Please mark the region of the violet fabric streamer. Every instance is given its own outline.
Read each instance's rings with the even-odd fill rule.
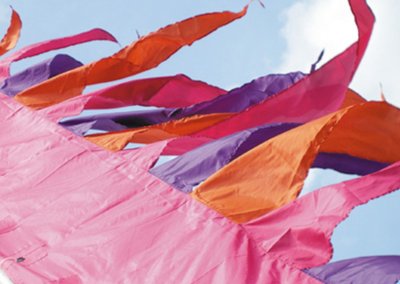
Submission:
[[[314,168],[333,169],[339,172],[348,174],[365,175],[369,174],[382,169],[388,166],[390,164],[371,160],[364,159],[344,154],[334,153],[319,153],[314,162],[312,166]]]
[[[396,284],[400,279],[400,256],[371,256],[369,257],[362,257],[334,262],[326,265],[305,270],[308,274],[316,278],[324,283],[351,284],[363,284],[367,283],[380,284]]]
[[[114,131],[122,129],[152,125],[157,124],[198,114],[225,113],[233,113],[242,111],[251,106],[289,87],[305,76],[302,72],[293,72],[286,74],[272,74],[261,77],[212,100],[196,104],[192,106],[181,108],[167,108],[152,110],[123,112],[121,113],[103,114],[77,118],[67,120],[60,123],[71,130],[80,129],[81,132],[74,132],[79,135],[83,135],[88,129],[84,132],[85,127],[76,127],[77,125],[82,124],[99,130]],[[94,122],[89,125],[88,122]],[[110,123],[111,121],[116,123]]]
[[[50,59],[44,61],[39,63],[5,79],[1,84],[0,91],[8,96],[14,96],[21,91],[55,76],[82,65],[82,63],[76,60],[69,55],[59,54]]]
[[[192,191],[194,187],[233,160],[262,143],[273,137],[300,125],[297,123],[278,123],[276,124],[270,124],[246,130],[215,140],[182,155],[151,170],[150,172],[174,187],[184,192],[188,193]],[[345,154],[329,153],[320,153],[314,162],[312,167],[316,168],[333,169],[339,172],[351,174],[363,175],[368,174],[386,167],[389,164],[353,157]]]

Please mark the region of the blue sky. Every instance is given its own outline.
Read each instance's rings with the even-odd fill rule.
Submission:
[[[308,71],[309,66],[316,58],[323,47],[327,50],[324,61],[339,52],[355,38],[355,30],[346,0],[276,0],[265,1],[266,9],[262,9],[255,0],[246,17],[220,30],[190,47],[186,47],[156,69],[141,74],[136,78],[184,73],[195,79],[201,80],[225,88],[235,87],[259,76],[278,71],[285,72],[299,70]],[[101,27],[112,33],[124,47],[136,38],[136,29],[142,35],[168,24],[200,13],[230,9],[237,12],[245,5],[247,1],[217,0],[170,0],[166,1],[154,0],[139,1],[117,0],[111,1],[99,0],[93,1],[71,0],[67,1],[39,0],[0,1],[0,31],[4,32],[9,16],[7,5],[11,4],[20,14],[24,25],[19,47],[42,40],[73,34],[92,28]],[[354,210],[349,219],[343,223],[336,229],[333,239],[335,260],[366,255],[385,254],[400,254],[399,234],[400,191],[369,203]],[[382,82],[385,93],[389,101],[396,104],[400,102],[397,83],[398,72],[396,68],[400,63],[397,52],[400,47],[400,40],[399,36],[400,22],[393,11],[400,11],[399,0],[370,0],[370,5],[376,10],[377,24],[370,47],[353,85],[355,89],[371,99],[379,99],[379,82]],[[96,42],[62,50],[85,63],[115,53],[120,47],[114,43]],[[351,177],[324,170],[312,170],[304,192]],[[23,61],[14,65],[12,71],[17,71],[41,59],[49,57],[55,53],[47,53],[46,55]]]

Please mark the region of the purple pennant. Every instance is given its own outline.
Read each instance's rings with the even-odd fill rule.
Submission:
[[[297,124],[286,124],[274,124],[245,130],[223,138],[213,141],[180,156],[151,170],[151,173],[178,189],[187,193],[191,192],[194,186],[198,184],[230,162],[244,153],[268,139],[297,126]]]
[[[400,279],[400,256],[372,256],[368,257],[363,257],[339,261],[322,266],[306,270],[305,272],[324,283],[357,284],[364,284],[368,283],[379,284],[396,284]]]
[[[77,132],[78,135],[83,135],[88,129],[89,125],[95,129],[109,131],[115,131],[126,128],[130,128],[146,126],[161,123],[186,117],[198,114],[229,113],[240,112],[289,87],[305,76],[302,72],[294,72],[286,74],[273,74],[258,78],[246,84],[212,100],[187,107],[174,109],[170,108],[163,108],[152,110],[122,112],[120,113],[102,114],[76,118],[63,121],[61,124],[72,131],[79,128],[82,132]],[[88,127],[76,127],[80,124],[84,124]],[[112,120],[114,124],[110,123]]]
[[[153,169],[150,172],[174,187],[184,192],[188,193],[192,191],[194,187],[227,164],[243,154],[269,139],[300,125],[295,123],[279,123],[277,124],[270,124],[242,131],[211,142],[184,154]],[[317,157],[313,165],[314,168],[328,168],[345,173],[362,175],[370,173],[384,168],[388,164],[358,158],[343,154],[321,153]]]
[[[390,164],[359,158],[344,154],[332,153],[319,153],[314,162],[312,166],[314,168],[330,169],[334,169],[342,173],[349,174],[366,175],[382,169],[388,166]]]
[[[20,92],[32,86],[42,82],[48,79],[65,72],[78,67],[83,64],[68,55],[60,54],[52,58],[39,63],[20,72],[16,74],[11,76],[3,81],[0,88],[0,92],[8,96],[14,96]]]

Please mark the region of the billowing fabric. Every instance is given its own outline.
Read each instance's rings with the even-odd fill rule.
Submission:
[[[164,150],[162,154],[169,155],[179,155],[184,153],[208,142],[218,139],[220,137],[212,138],[207,136],[203,136],[197,132],[195,132],[189,136],[179,137],[172,139]],[[347,89],[344,100],[340,108],[342,108],[361,103],[365,102],[365,99],[364,99],[351,89]],[[112,132],[101,135],[101,139],[94,139],[96,144],[106,149],[117,150],[123,149],[118,147],[118,145],[114,143],[108,143],[111,139],[106,140],[103,138],[107,137],[110,138],[115,135],[118,135],[118,132]],[[204,129],[211,129],[214,127],[218,127],[219,124],[214,124],[211,120]],[[133,135],[131,140],[128,139],[128,142],[135,142],[135,138]],[[192,127],[188,122],[185,126],[188,128]],[[169,123],[173,124],[176,122],[171,122]],[[222,134],[221,137],[225,137]],[[228,118],[232,116],[227,116]]]
[[[352,259],[339,261],[322,266],[313,268],[305,271],[310,275],[325,283],[359,284],[371,283],[378,284],[396,284],[400,279],[400,256],[373,256],[371,257],[363,257]]]
[[[4,261],[1,269],[16,283],[48,283],[52,282],[71,283],[121,283],[125,282],[150,283],[264,283],[266,279],[277,282],[302,283],[319,283],[315,279],[277,259],[270,258],[243,229],[194,200],[167,185],[125,158],[103,150],[71,133],[52,122],[4,97],[0,102],[2,132],[10,135],[0,135],[0,167],[2,175],[0,182],[1,194],[0,215],[2,219],[0,230],[0,256]]]
[[[125,150],[117,153],[120,155],[145,170],[151,169],[156,163],[160,157],[163,150],[167,146],[168,140],[159,142],[144,146],[145,147],[129,150]]]
[[[57,121],[65,117],[79,115],[84,109],[104,109],[124,107],[133,105],[163,107],[182,107],[209,100],[226,93],[226,91],[222,89],[203,82],[194,80],[182,74],[173,76],[134,80],[92,92],[83,96],[74,97],[62,103],[41,110],[41,112]],[[151,117],[159,112],[158,110],[150,111]]]
[[[315,278],[304,273],[301,269],[324,264],[331,256],[329,239],[335,226],[346,217],[353,207],[396,189],[400,186],[400,167],[398,163],[372,175],[325,188],[309,194],[282,208],[240,226],[231,222],[211,209],[182,194],[119,155],[102,150],[53,123],[3,97],[0,102],[2,132],[11,135],[0,135],[2,180],[0,179],[2,202],[0,208],[0,213],[3,217],[0,229],[0,255],[4,260],[2,268],[15,283],[41,283],[45,282],[88,283],[134,281],[156,283],[162,282],[173,283],[320,283]]]
[[[15,283],[289,283],[319,283],[334,280],[365,279],[358,267],[362,266],[391,281],[400,274],[396,259],[349,260],[346,264],[327,264],[332,257],[331,237],[335,228],[356,207],[400,188],[400,110],[386,102],[367,102],[348,86],[366,48],[373,24],[373,16],[364,0],[349,0],[359,31],[359,40],[321,68],[308,75],[293,73],[260,78],[230,93],[183,75],[136,80],[81,95],[87,85],[119,79],[155,67],[180,49],[220,27],[244,16],[248,7],[238,13],[225,12],[201,15],[166,27],[139,40],[111,57],[71,69],[64,63],[56,75],[52,75],[58,59],[33,67],[41,76],[31,78],[27,72],[6,79],[0,99],[0,269]],[[68,130],[59,124],[60,120],[88,109],[122,107],[136,104],[163,108],[134,114],[143,120],[124,125],[112,117],[104,119],[69,120]],[[297,199],[311,166],[316,166],[367,175],[352,180],[322,188]],[[166,153],[181,154],[176,159],[155,168],[156,162]],[[75,134],[95,129],[116,129],[112,132],[81,137]],[[55,45],[46,43],[27,50],[24,56],[49,49]],[[135,149],[123,149],[131,142],[149,144]],[[61,39],[56,45],[61,46],[67,43]]]
[[[284,123],[282,124],[272,124],[242,131],[226,137],[213,141],[184,154],[153,169],[151,173],[176,188],[184,192],[191,192],[194,187],[227,164],[248,151],[271,138],[300,125],[293,123]],[[387,166],[387,163],[382,163],[354,157],[345,154],[319,153],[312,165],[312,167],[333,169],[340,172],[351,174],[365,175],[381,169]],[[257,170],[252,164],[247,166],[256,171]]]
[[[275,211],[242,225],[253,238],[268,254],[300,269],[306,269],[325,264],[331,259],[333,250],[330,240],[334,230],[338,224],[347,218],[352,209],[369,201],[399,189],[400,183],[398,176],[400,172],[400,161],[392,165],[372,174],[337,184],[328,186],[310,193]]]
[[[0,55],[4,54],[15,47],[17,43],[19,38],[22,25],[21,19],[16,11],[12,10],[12,12],[11,21],[6,33],[0,42]]]
[[[189,45],[212,32],[220,27],[240,18],[244,16],[247,11],[247,6],[243,10],[237,13],[229,12],[211,13],[193,17],[165,27],[159,30],[141,38],[110,57],[88,64],[65,73],[26,90],[17,95],[16,98],[22,104],[35,108],[42,108],[57,103],[61,102],[69,98],[80,95],[86,86],[90,85],[119,79],[139,73],[155,67],[167,59],[185,45]]]
[[[349,84],[366,48],[373,26],[374,18],[368,6],[361,0],[354,0],[349,2],[353,11],[359,32],[359,40],[322,67],[304,78],[289,88],[274,96],[269,97],[264,101],[244,111],[234,115],[216,124],[214,120],[208,124],[203,120],[206,129],[196,132],[187,125],[183,126],[187,130],[179,132],[192,135],[196,137],[217,138],[248,128],[264,124],[268,122],[306,122],[336,110],[342,106],[345,100]],[[130,131],[123,131],[115,133],[97,134],[87,138],[98,145],[111,150],[120,150],[129,142],[155,141],[155,136],[150,132],[146,140],[142,135],[139,140],[134,140],[139,130],[142,134],[147,129],[137,129]],[[165,139],[176,135],[178,133],[170,133],[170,135],[164,135]],[[164,130],[169,126],[163,123],[160,128]],[[177,121],[171,121],[173,128]],[[376,160],[380,162],[388,162],[385,160]],[[171,153],[167,147],[165,151]],[[174,141],[175,146],[179,142]]]
[[[335,153],[319,153],[316,157],[312,165],[313,168],[332,169],[342,173],[349,174],[364,175],[369,174],[387,167],[390,163],[379,162],[371,160],[356,157],[345,154]]]
[[[266,126],[250,129],[213,141],[184,154],[151,170],[151,173],[176,188],[186,193],[191,192],[194,187],[227,164],[244,153],[265,141],[292,128],[298,126],[298,124],[274,124]]]
[[[79,34],[78,34],[67,37],[60,38],[41,42],[27,46],[15,52],[9,56],[0,60],[0,78],[2,79],[10,76],[10,65],[14,62],[30,57],[41,54],[46,52],[55,50],[67,47],[74,45],[96,40],[102,40],[114,42],[118,41],[110,34],[108,32],[101,29],[93,29]]]
[[[111,132],[104,134],[94,134],[86,136],[87,140],[112,151],[117,151],[123,149],[129,142],[142,143],[146,144],[181,136],[187,136],[195,133],[205,128],[217,124],[233,115],[230,113],[223,113],[219,114],[196,115],[178,120],[150,126]],[[84,129],[83,130],[87,129],[87,126],[83,125]]]
[[[286,74],[275,74],[264,76],[231,91],[224,95],[219,96],[212,100],[210,100],[182,108],[168,109],[161,109],[145,111],[136,111],[102,114],[72,119],[62,122],[67,127],[75,127],[80,124],[84,124],[88,125],[88,122],[92,122],[92,128],[101,130],[114,131],[126,128],[131,128],[151,125],[200,114],[225,113],[233,113],[240,112],[272,95],[273,95],[289,87],[305,76],[300,71]],[[114,124],[108,123],[113,121]]]
[[[291,87],[277,95],[273,96],[241,113],[237,114],[231,118],[211,128],[206,129],[196,134],[208,137],[220,137],[241,130],[268,123],[279,122],[306,122],[319,117],[336,110],[342,105],[346,91],[364,53],[371,34],[374,22],[374,16],[363,0],[349,0],[354,15],[358,30],[359,37],[358,41],[353,44],[320,68],[307,76]]]
[[[49,79],[62,73],[78,67],[82,65],[82,63],[67,55],[60,54],[55,56],[52,58],[39,63],[24,70],[16,74],[11,76],[6,79],[1,83],[0,92],[9,96],[14,96],[18,93],[32,86],[42,82]]]
[[[269,97],[264,101],[243,112],[238,113],[230,118],[210,128],[215,123],[210,123],[207,128],[195,134],[199,136],[213,138],[218,138],[241,130],[270,122],[305,122],[317,118],[337,109],[342,105],[346,95],[348,86],[357,68],[366,48],[373,27],[374,17],[369,9],[362,0],[355,0],[350,1],[359,31],[359,40],[333,59],[319,69],[307,76],[291,87],[275,96]],[[107,137],[113,134],[104,134],[105,137],[98,138],[100,134],[90,138],[91,141],[105,148],[113,150],[117,150],[119,145],[125,145],[129,142],[138,142],[127,139],[134,136],[124,131],[124,135],[116,134],[121,139],[125,140],[125,143],[121,143],[115,137]],[[118,141],[118,145],[107,143],[110,141]]]
[[[77,134],[81,135],[91,128],[97,123],[104,124],[96,127],[108,127],[114,131],[98,134],[91,134],[86,136],[87,139],[101,147],[113,151],[117,151],[123,149],[129,142],[140,143],[149,143],[158,141],[161,139],[167,139],[173,137],[177,137],[169,142],[163,153],[175,155],[180,154],[199,146],[204,142],[221,138],[219,137],[212,137],[204,136],[198,133],[205,129],[211,129],[220,126],[218,122],[222,122],[232,117],[234,113],[219,113],[221,114],[197,115],[176,120],[169,121],[159,124],[155,124],[148,126],[131,129],[127,129],[122,125],[116,123],[112,120],[92,121],[85,122],[77,125],[67,126],[67,128]],[[345,100],[342,106],[350,106],[357,103],[366,101],[349,89],[346,93]],[[53,116],[53,108],[57,114],[59,114],[61,107],[56,105],[49,110],[45,109],[44,112]],[[154,135],[154,129],[159,133],[162,131],[163,135]],[[154,110],[155,118],[160,114],[158,110]],[[200,129],[197,121],[201,120],[202,124]],[[67,105],[65,109],[69,110],[71,105]],[[184,135],[186,137],[178,137]],[[221,137],[225,136],[222,133]]]
[[[319,152],[342,153],[361,158],[387,163],[395,162],[400,160],[400,151],[399,147],[400,137],[398,130],[400,126],[400,110],[384,102],[370,102],[343,109],[288,131],[271,139],[249,151],[214,174],[198,187],[192,194],[197,199],[234,221],[241,223],[251,220],[288,203],[297,197],[302,187],[308,171]]]

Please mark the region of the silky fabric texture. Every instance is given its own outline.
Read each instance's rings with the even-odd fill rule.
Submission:
[[[12,14],[10,24],[7,30],[6,34],[5,34],[0,42],[0,55],[4,54],[15,47],[17,43],[20,36],[20,35],[22,24],[21,20],[17,12],[12,9]]]
[[[182,107],[210,100],[227,92],[223,89],[210,85],[201,81],[194,80],[182,74],[173,76],[159,77],[146,79],[134,80],[92,92],[91,93],[69,99],[61,104],[57,104],[40,110],[42,113],[56,121],[58,121],[69,116],[79,115],[83,110],[98,109],[106,109],[124,107],[133,105],[163,107]]]
[[[203,134],[197,132],[185,137],[177,137],[168,142],[168,146],[164,149],[163,154],[168,155],[179,155],[196,148],[203,144],[217,139],[226,135],[222,134],[218,137],[214,138],[207,136],[203,136]],[[344,100],[342,105],[340,108],[346,107],[364,102],[366,101],[355,92],[350,89],[348,89],[345,94]],[[106,149],[117,149],[116,145],[103,143],[100,139],[97,144],[102,147]],[[214,125],[209,123],[206,129],[210,130],[215,127],[219,127],[219,123]],[[112,133],[108,134],[104,134],[99,136],[108,136],[117,135],[117,133]],[[130,142],[134,142],[135,138],[134,136]],[[237,132],[236,130],[232,130],[232,132]],[[283,105],[281,109],[285,109]],[[189,123],[186,127],[190,127]]]
[[[268,255],[277,257],[286,263],[301,269],[305,269],[326,264],[332,258],[333,250],[330,240],[336,226],[347,218],[352,209],[369,201],[400,189],[400,161],[379,171],[366,176],[322,188],[312,192],[278,209],[252,221],[242,225],[245,229],[260,246],[264,248]]]
[[[283,99],[289,109],[282,108],[283,121],[271,119],[273,127],[258,137],[252,137],[251,121],[215,135],[209,134],[231,119],[252,111],[269,100],[283,98],[286,90],[261,101],[255,100],[255,106],[238,114],[224,112],[204,114],[198,108],[193,115],[169,122],[103,136],[104,143],[120,149],[133,139],[151,144],[142,148],[111,153],[96,146],[57,125],[60,110],[72,107],[66,113],[87,107],[87,101],[80,101],[76,104],[60,103],[61,107],[35,112],[0,93],[0,268],[16,283],[124,283],[133,281],[156,283],[319,283],[326,275],[321,269],[332,257],[331,236],[336,226],[347,217],[353,208],[400,188],[399,136],[397,132],[400,122],[399,110],[385,102],[366,102],[347,87],[347,80],[356,69],[369,38],[372,18],[365,1],[350,1],[360,32],[358,42],[343,53],[344,61],[336,60],[346,69],[333,73],[327,72],[323,83],[327,84],[332,101],[312,101],[314,92],[321,91],[321,82],[310,81],[309,89],[300,99],[309,107],[300,112],[291,101]],[[208,149],[225,154],[215,172],[190,195],[183,194],[149,172],[161,155],[169,151],[186,151],[212,141]],[[321,164],[327,166],[350,159],[383,165],[394,163],[367,176],[322,188],[295,200],[309,168],[318,163],[317,154],[324,155]],[[386,263],[386,277],[400,274],[395,258]],[[328,272],[330,278],[343,279],[343,265]],[[160,94],[160,89],[143,93],[146,101]],[[86,121],[89,125],[74,125],[78,128],[95,127],[98,122]],[[382,273],[378,261],[371,261],[372,265]],[[344,77],[339,86],[332,86],[337,78]],[[108,120],[106,127],[115,127],[113,120]],[[356,282],[366,276],[353,274]],[[355,170],[358,166],[349,165],[346,170]],[[293,86],[310,79],[311,74]],[[244,128],[249,131],[243,136],[239,136]],[[219,141],[228,143],[220,148]],[[195,165],[188,169],[198,171]],[[363,164],[364,169],[372,164]],[[331,74],[335,80],[329,81]]]
[[[229,113],[222,113],[220,114],[196,115],[178,120],[150,126],[124,130],[107,133],[106,135],[100,134],[95,134],[86,136],[85,139],[97,145],[101,146],[106,145],[106,149],[113,151],[117,151],[123,149],[129,142],[142,143],[147,144],[175,137],[191,135],[205,128],[227,119],[233,114]],[[84,124],[84,131],[87,127]]]
[[[53,51],[59,49],[87,42],[97,40],[102,40],[106,41],[117,42],[117,40],[110,34],[108,32],[101,29],[93,29],[86,32],[70,36],[46,41],[37,43],[27,46],[0,60],[0,78],[2,79],[6,78],[10,76],[10,65],[14,62],[33,56],[42,54],[49,51]]]
[[[219,138],[241,130],[254,127],[268,123],[294,122],[303,123],[322,116],[339,109],[345,101],[345,97],[351,80],[362,58],[370,38],[375,18],[364,0],[350,0],[349,3],[353,13],[358,30],[358,41],[353,44],[320,68],[307,76],[287,89],[273,96],[272,96],[242,112],[232,115],[232,117],[214,125],[214,122],[210,123],[208,127],[194,134],[198,137]],[[134,142],[134,135],[124,131],[125,135],[116,132],[117,137],[110,137],[115,133],[99,135],[90,138],[90,141],[108,149],[114,150],[119,150],[117,146],[125,145],[129,142]],[[115,145],[109,142],[116,141]],[[173,120],[171,124],[176,123]],[[120,138],[125,141],[119,141]]]
[[[139,73],[155,67],[167,59],[185,45],[189,45],[207,35],[220,27],[225,25],[244,16],[247,11],[247,5],[243,10],[237,13],[229,12],[212,13],[200,15],[165,27],[157,31],[145,36],[111,56],[75,69],[26,90],[17,95],[16,99],[23,104],[35,108],[42,108],[81,94],[86,86],[90,85],[119,79]]]
[[[306,122],[320,117],[338,109],[342,104],[350,82],[355,72],[364,53],[371,34],[374,22],[374,16],[364,0],[350,0],[349,2],[357,25],[359,37],[358,41],[353,44],[341,53],[317,70],[313,72],[289,88],[278,94],[273,96],[241,113],[237,114],[231,118],[213,127],[201,131],[196,135],[210,137],[220,137],[234,132],[268,123],[281,122]]]
[[[93,129],[112,131],[118,130],[125,128],[131,128],[163,123],[169,121],[191,116],[198,114],[225,113],[229,113],[240,112],[272,95],[273,95],[289,87],[305,76],[300,71],[286,74],[273,74],[261,77],[241,87],[234,89],[226,94],[222,95],[210,100],[182,108],[165,109],[134,111],[130,111],[101,114],[76,118],[63,121],[62,125],[70,128],[75,127],[80,124],[86,124],[93,121]],[[76,133],[81,136],[84,133]],[[112,122],[113,124],[107,123]]]
[[[294,123],[284,123],[282,124],[272,124],[242,131],[226,137],[210,142],[161,165],[151,170],[151,173],[176,188],[187,193],[192,191],[194,187],[235,159],[262,143],[274,137],[299,125]],[[312,167],[333,169],[340,172],[351,174],[365,175],[381,169],[389,165],[388,163],[378,162],[365,159],[359,158],[344,154],[328,153],[319,153],[312,165]],[[251,167],[255,172],[259,167],[254,167],[252,163],[247,167]],[[388,134],[388,138],[392,135]]]
[[[360,284],[368,283],[381,284],[396,284],[400,279],[400,256],[374,256],[370,257],[362,257],[334,262],[323,266],[310,269],[306,271],[309,274],[324,283]]]
[[[124,158],[100,149],[63,129],[35,113],[21,107],[6,97],[0,101],[2,132],[12,134],[7,137],[0,134],[2,178],[0,182],[8,187],[2,186],[0,213],[3,217],[0,229],[0,256],[5,259],[2,268],[15,283],[39,283],[55,281],[69,281],[76,283],[120,282],[129,279],[153,282],[244,283],[320,283],[316,279],[305,274],[302,269],[324,264],[331,256],[329,240],[335,226],[344,219],[352,208],[396,189],[400,186],[400,167],[398,163],[371,175],[315,191],[281,208],[248,223],[237,225],[185,195],[180,193]],[[180,263],[171,269],[170,263]],[[24,261],[15,261],[22,257]],[[376,185],[372,190],[371,183]]]
[[[82,63],[67,55],[60,54],[55,56],[52,58],[39,63],[24,70],[7,78],[1,83],[0,92],[8,96],[14,96],[21,91],[35,85],[69,70],[76,68],[82,65]]]
[[[244,230],[210,209],[170,187],[124,157],[102,150],[33,112],[19,106],[10,99],[3,98],[0,102],[2,133],[11,133],[7,137],[0,134],[1,171],[3,176],[0,180],[2,201],[0,207],[0,214],[3,218],[0,229],[0,256],[5,259],[1,267],[14,283],[39,283],[55,281],[70,283],[116,283],[133,279],[138,282],[157,282],[238,283],[264,283],[266,279],[277,282],[300,283],[320,283],[307,274],[265,254]],[[171,262],[180,264],[171,270]],[[22,257],[23,261],[15,261]]]
[[[173,155],[180,154],[193,149],[199,146],[206,141],[215,140],[224,136],[224,133],[219,137],[210,137],[199,134],[205,129],[211,129],[219,126],[218,122],[222,122],[234,116],[234,113],[219,113],[221,114],[198,115],[148,126],[131,129],[124,129],[124,126],[117,124],[110,120],[101,121],[106,126],[115,129],[122,128],[119,130],[98,134],[92,134],[85,136],[85,138],[103,148],[113,151],[117,151],[123,149],[129,142],[138,143],[150,143],[159,141],[163,139],[168,139],[172,137],[177,137],[169,142],[163,153]],[[72,131],[79,134],[82,134],[94,125],[98,121],[87,121],[89,122],[67,127]],[[345,96],[345,101],[346,105],[351,105],[350,102],[362,102],[364,101],[355,96],[354,91],[348,90]],[[57,105],[49,110],[46,109],[43,111],[53,117],[53,108],[58,115],[61,107]],[[198,123],[199,119],[203,123],[200,129]],[[163,133],[163,135],[155,135],[154,133]],[[69,109],[68,106],[62,109]]]
[[[400,125],[400,110],[384,102],[368,102],[346,108],[288,131],[277,136],[256,147],[224,167],[206,180],[192,193],[193,197],[213,208],[232,220],[241,223],[246,222],[284,205],[293,200],[298,196],[308,172],[318,152],[343,153],[360,158],[389,163],[400,161],[400,153],[398,145],[400,140],[398,129]],[[377,132],[376,128],[382,130]]]

